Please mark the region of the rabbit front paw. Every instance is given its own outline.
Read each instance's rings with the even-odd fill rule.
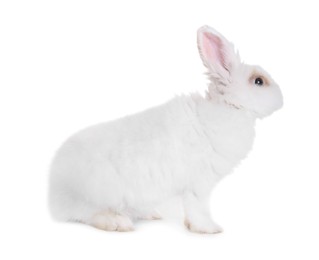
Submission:
[[[190,231],[195,233],[208,234],[215,234],[223,232],[223,229],[217,224],[212,221],[213,220],[208,219],[204,221],[199,222],[197,221],[191,221],[187,219],[185,219],[184,224],[188,229]]]

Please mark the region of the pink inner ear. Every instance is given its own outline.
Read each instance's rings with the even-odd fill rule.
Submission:
[[[210,64],[218,63],[222,66],[225,67],[225,61],[223,51],[223,44],[220,38],[217,36],[208,32],[204,32],[203,34],[202,45],[202,51],[204,56]]]

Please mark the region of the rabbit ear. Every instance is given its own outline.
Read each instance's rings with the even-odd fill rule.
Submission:
[[[234,48],[232,43],[227,40],[220,34],[212,28],[208,26],[202,26],[198,31],[197,37],[198,43],[199,52],[201,57],[204,64],[208,69],[211,76],[215,79],[224,84],[230,83],[231,79],[231,74],[232,70],[240,61],[239,56],[234,52]]]

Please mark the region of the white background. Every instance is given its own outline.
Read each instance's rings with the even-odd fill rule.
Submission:
[[[318,29],[319,20],[315,1],[229,1],[225,0],[213,1],[137,1],[28,1],[2,0],[0,5],[0,215],[1,259],[246,259],[319,259],[319,218],[318,115],[319,109],[318,48],[319,44]],[[176,94],[198,91],[203,92],[207,82],[203,74],[205,70],[198,56],[196,42],[196,29],[208,23],[234,42],[245,62],[261,64],[282,87],[285,104],[283,109],[257,124],[257,136],[253,151],[235,172],[219,184],[212,196],[211,207],[215,218],[224,228],[224,233],[217,235],[198,235],[187,232],[182,225],[182,220],[176,217],[161,221],[138,223],[134,233],[111,233],[99,231],[83,225],[54,223],[47,210],[47,184],[49,164],[54,152],[69,135],[86,126],[136,112],[164,102]]]

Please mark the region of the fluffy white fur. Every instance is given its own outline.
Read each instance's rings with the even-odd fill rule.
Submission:
[[[198,47],[204,64],[208,69],[208,74],[211,81],[205,97],[195,94],[177,97],[162,105],[137,114],[85,129],[68,139],[56,154],[51,169],[49,198],[52,215],[59,221],[79,221],[106,230],[128,231],[133,229],[133,220],[144,218],[150,219],[159,217],[155,209],[158,204],[176,195],[182,197],[185,211],[185,224],[191,231],[203,233],[221,233],[221,229],[211,218],[207,204],[210,193],[215,184],[231,171],[247,154],[253,145],[255,120],[268,115],[282,106],[282,96],[278,87],[268,74],[259,67],[244,65],[234,50],[233,45],[212,28],[205,26],[198,30]],[[256,85],[254,80],[259,77],[265,81],[263,86]]]

